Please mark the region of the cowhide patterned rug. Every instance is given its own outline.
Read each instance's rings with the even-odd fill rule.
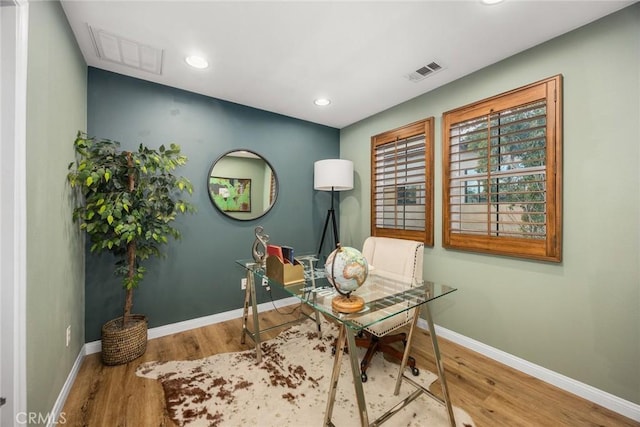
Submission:
[[[323,320],[323,334],[320,340],[313,322],[307,321],[281,332],[279,336],[262,344],[263,358],[261,364],[255,364],[255,350],[220,354],[193,361],[149,362],[141,365],[136,372],[138,376],[160,381],[163,387],[167,409],[174,422],[180,426],[261,426],[265,427],[286,426],[322,426],[325,411],[332,365],[331,347],[337,334],[337,327]],[[388,410],[414,389],[411,385],[403,383],[399,397],[393,395],[398,366],[377,355],[368,371],[368,380],[364,386],[370,422]],[[426,395],[422,395],[384,424],[391,426],[449,426],[445,408]],[[336,426],[352,426],[360,424],[348,358],[344,355],[332,420]],[[457,426],[474,426],[470,416],[460,408],[453,408]],[[418,377],[412,377],[426,387],[437,379],[436,375],[422,368]]]

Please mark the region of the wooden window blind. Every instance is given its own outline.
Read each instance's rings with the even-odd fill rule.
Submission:
[[[443,247],[557,261],[561,261],[561,102],[560,98],[561,76],[558,76],[443,114]]]
[[[433,119],[430,118],[372,137],[371,173],[371,235],[378,236],[400,238],[420,241],[429,246],[433,244]]]
[[[277,190],[277,184],[276,180],[275,173],[272,172],[270,175],[270,181],[269,202],[270,207],[275,202]]]

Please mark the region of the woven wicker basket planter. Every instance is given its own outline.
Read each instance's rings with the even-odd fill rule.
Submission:
[[[131,315],[129,324],[126,328],[122,328],[123,318],[121,317],[111,320],[104,324],[102,328],[102,360],[105,365],[117,365],[127,363],[143,355],[146,350],[147,340],[147,330],[148,326],[146,316],[142,315]]]

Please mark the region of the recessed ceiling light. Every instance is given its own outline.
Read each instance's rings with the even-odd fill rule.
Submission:
[[[502,2],[505,0],[481,0],[481,3],[485,5],[494,5]]]
[[[332,102],[328,99],[324,98],[319,98],[314,101],[314,103],[315,105],[320,106],[326,106],[330,104]]]
[[[193,67],[198,69],[202,69],[206,68],[210,65],[209,64],[207,60],[201,57],[197,56],[188,56],[185,60],[189,65]]]

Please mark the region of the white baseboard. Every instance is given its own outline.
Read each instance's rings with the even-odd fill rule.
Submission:
[[[640,421],[640,405],[625,400],[616,396],[532,363],[442,327],[435,325],[437,335],[443,338],[470,349],[487,357],[560,388],[636,421]],[[225,312],[149,329],[148,334],[149,339],[165,336],[241,317],[244,309],[236,309]],[[68,394],[75,380],[85,355],[101,352],[101,341],[94,341],[85,344],[79,353],[77,358],[52,410],[53,420],[57,420],[65,402]],[[257,306],[258,312],[262,312],[298,303],[299,299],[290,297],[272,302],[262,303]],[[428,325],[424,319],[418,319],[418,326],[423,329],[428,330]]]
[[[243,313],[243,308],[233,310],[212,315],[188,320],[158,327],[152,328],[148,330],[148,338],[151,339],[166,336],[177,333],[234,319],[240,318]],[[274,307],[278,308],[283,307],[297,303],[300,303],[300,300],[294,297],[290,297],[271,302],[263,303],[257,305],[258,312],[271,311]],[[101,343],[99,340],[85,344],[85,354],[93,354],[101,351]]]
[[[86,347],[83,346],[78,354],[72,367],[53,407],[49,414],[47,425],[47,427],[51,427],[59,425],[58,421],[69,393],[77,376],[85,356],[84,348]]]
[[[599,405],[636,421],[640,421],[640,405],[628,401],[584,383],[575,380],[502,351],[442,327],[435,325],[436,333],[439,337],[444,338],[517,370],[525,373]],[[418,319],[418,326],[428,331],[427,322],[423,319]]]

